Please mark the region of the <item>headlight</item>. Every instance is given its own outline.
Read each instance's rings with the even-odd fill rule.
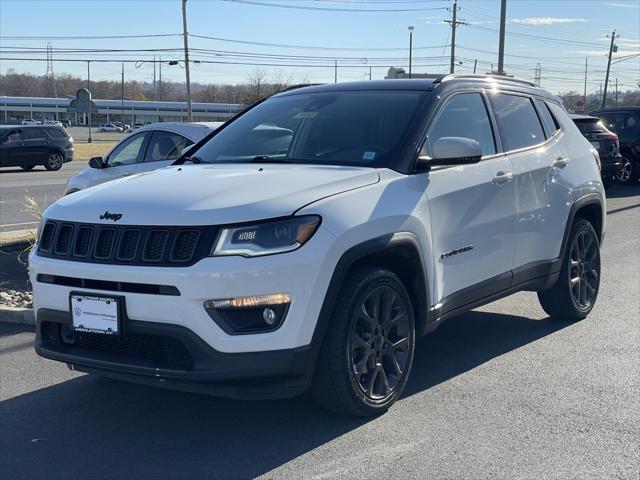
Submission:
[[[211,256],[219,256],[238,255],[249,257],[281,253],[292,251],[304,245],[316,231],[321,221],[319,216],[311,215],[288,218],[274,221],[263,222],[250,225],[223,227],[211,252]]]

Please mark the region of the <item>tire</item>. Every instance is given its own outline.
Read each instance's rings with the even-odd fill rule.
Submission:
[[[44,164],[45,169],[49,171],[55,171],[59,170],[62,166],[64,162],[64,155],[58,151],[53,151],[49,153],[49,154]]]
[[[640,162],[639,162],[628,157],[622,157],[622,167],[616,178],[619,183],[627,185],[636,182],[640,177]]]
[[[538,298],[543,309],[552,319],[567,321],[576,321],[584,319],[591,311],[596,303],[599,287],[601,272],[599,239],[591,223],[583,219],[577,219],[572,226],[563,260],[559,277],[555,285],[550,289],[538,292]]]
[[[375,267],[361,267],[352,271],[345,280],[320,352],[312,386],[312,393],[318,403],[325,408],[336,412],[365,417],[383,414],[400,397],[409,376],[415,351],[415,326],[414,313],[409,296],[400,279],[392,272]]]
[[[25,171],[30,171],[36,166],[34,165],[24,165],[20,167]]]

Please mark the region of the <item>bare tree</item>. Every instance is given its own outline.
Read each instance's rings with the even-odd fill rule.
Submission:
[[[267,74],[265,70],[260,68],[256,68],[247,76],[247,97],[245,103],[255,103],[267,95]]]

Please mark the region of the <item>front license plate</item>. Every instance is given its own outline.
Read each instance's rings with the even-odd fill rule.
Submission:
[[[600,142],[598,141],[592,141],[590,142],[592,146],[596,149],[599,149],[600,147]]]
[[[76,294],[71,294],[70,303],[73,326],[75,330],[93,333],[107,334],[107,335],[120,333],[120,311],[117,298]]]

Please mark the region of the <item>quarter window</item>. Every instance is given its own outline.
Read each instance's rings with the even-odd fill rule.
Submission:
[[[559,126],[557,122],[551,113],[547,104],[543,100],[537,99],[535,100],[538,110],[539,114],[545,129],[547,133],[547,138],[551,137],[559,130]]]
[[[23,128],[21,136],[23,140],[37,140],[44,139],[45,135],[43,129],[38,127],[34,128]]]
[[[176,159],[179,157],[182,150],[193,143],[192,141],[176,133],[159,130],[154,132],[149,143],[146,154],[145,162],[151,162]]]
[[[466,93],[453,96],[446,104],[438,116],[428,135],[429,145],[433,145],[438,139],[445,137],[462,137],[476,140],[481,146],[483,155],[491,155],[496,153],[495,142],[489,116],[482,96],[477,93]]]
[[[507,151],[528,147],[542,143],[545,139],[543,129],[530,98],[522,96],[503,94],[491,95],[491,102],[493,106],[495,114],[501,128],[503,145]]]

